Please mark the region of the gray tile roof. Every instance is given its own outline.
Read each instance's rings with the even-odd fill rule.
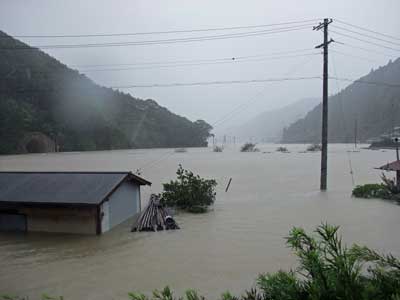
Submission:
[[[129,179],[138,184],[150,184],[149,182],[129,172],[0,172],[0,202],[36,203],[57,204],[100,204],[124,179]]]

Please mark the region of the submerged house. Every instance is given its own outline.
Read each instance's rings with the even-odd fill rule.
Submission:
[[[0,231],[9,230],[45,232],[55,232],[89,234],[100,234],[105,232],[129,218],[138,215],[141,209],[140,185],[152,185],[148,181],[129,172],[0,172]]]

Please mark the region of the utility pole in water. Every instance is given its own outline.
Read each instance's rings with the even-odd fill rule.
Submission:
[[[328,41],[328,25],[334,20],[326,18],[325,17],[324,21],[317,26],[313,27],[313,30],[319,30],[323,29],[324,35],[324,42],[320,45],[316,46],[316,49],[323,48],[323,89],[322,112],[322,136],[321,141],[322,145],[321,158],[321,167],[320,190],[325,191],[327,188],[327,163],[328,129],[328,45],[333,41],[332,39]]]

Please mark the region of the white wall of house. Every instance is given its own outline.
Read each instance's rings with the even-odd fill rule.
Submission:
[[[109,198],[109,199],[102,204],[101,209],[101,213],[102,217],[101,221],[102,229],[102,233],[107,231],[131,217],[137,215],[140,211],[140,187],[138,184],[130,182],[123,182],[117,189]]]

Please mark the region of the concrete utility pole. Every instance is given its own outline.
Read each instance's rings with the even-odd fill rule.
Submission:
[[[320,45],[319,45],[314,48],[323,48],[323,90],[322,113],[322,136],[321,143],[322,141],[321,162],[321,167],[320,190],[325,191],[327,188],[327,164],[328,124],[328,46],[333,40],[328,41],[328,25],[334,21],[331,19],[325,18],[323,23],[321,23],[313,28],[313,30],[319,30],[323,29],[324,33],[324,42]]]

